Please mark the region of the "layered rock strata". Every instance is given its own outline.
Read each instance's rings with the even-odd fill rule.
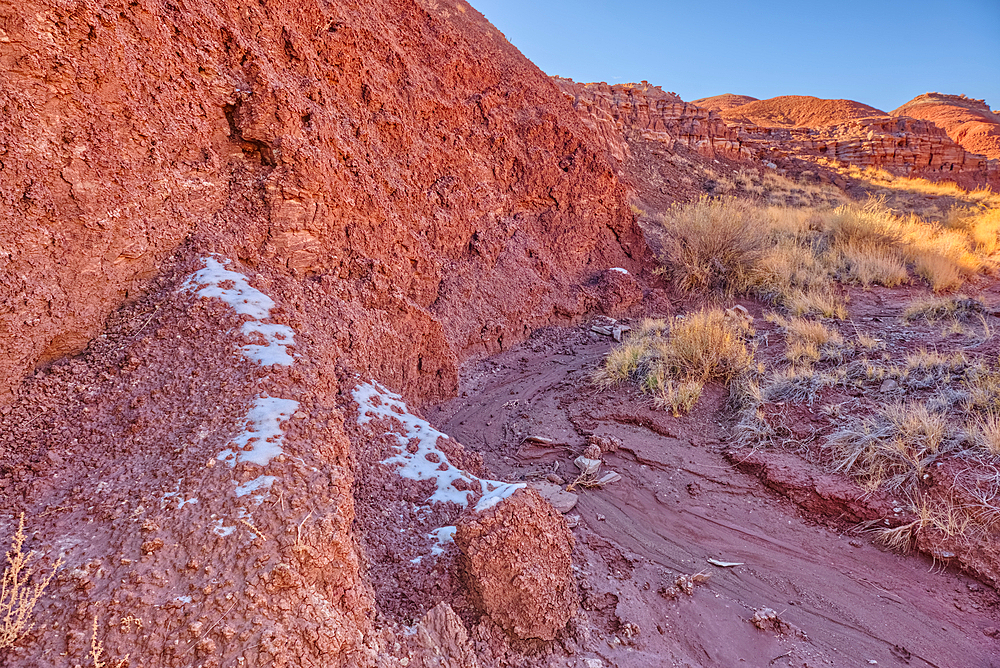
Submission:
[[[611,155],[621,163],[630,153],[625,137],[632,136],[658,142],[668,150],[675,151],[683,147],[709,157],[723,156],[732,158],[749,157],[749,153],[742,151],[736,136],[715,112],[685,102],[676,94],[644,81],[638,84],[577,83],[567,78],[553,77],[555,82],[590,126],[603,138]]]
[[[1000,159],[1000,116],[991,110],[984,100],[969,98],[963,95],[956,96],[937,93],[929,93],[919,96],[889,113],[893,116],[905,116],[930,121],[945,131],[951,139],[971,153],[981,154],[991,159]]]

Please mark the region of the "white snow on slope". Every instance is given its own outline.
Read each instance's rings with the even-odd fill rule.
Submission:
[[[466,486],[478,488],[482,494],[474,509],[478,511],[487,510],[525,484],[480,479],[452,465],[445,454],[437,448],[438,438],[449,439],[447,435],[435,429],[426,421],[410,413],[401,397],[374,381],[360,384],[351,392],[359,410],[358,422],[360,426],[376,418],[392,419],[398,422],[399,429],[388,434],[394,435],[399,446],[397,453],[384,460],[384,464],[398,464],[397,473],[402,477],[415,480],[435,480],[437,489],[427,502],[453,502],[466,507],[474,491],[457,489],[453,483],[462,479]],[[407,447],[415,438],[417,442],[416,453],[410,453]],[[438,532],[448,528],[443,526]]]
[[[263,466],[267,465],[271,459],[283,453],[281,445],[283,438],[281,423],[287,420],[299,407],[299,402],[287,399],[268,397],[258,397],[246,418],[246,426],[243,432],[233,439],[232,444],[236,447],[222,451],[216,458],[233,465],[239,462],[247,462]],[[250,444],[250,450],[245,449]]]
[[[225,268],[230,261],[224,258],[222,262],[213,257],[204,258],[205,267],[192,275],[184,284],[185,289],[201,286],[195,294],[202,297],[217,297],[233,308],[237,313],[250,315],[254,319],[243,324],[241,333],[249,337],[258,334],[266,344],[253,344],[242,347],[244,356],[264,366],[276,364],[289,366],[294,362],[286,347],[294,345],[294,330],[287,325],[263,323],[262,320],[269,318],[270,310],[276,305],[268,296],[249,285],[246,276]]]

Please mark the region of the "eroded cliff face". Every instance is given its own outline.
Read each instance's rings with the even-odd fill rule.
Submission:
[[[658,151],[673,154],[691,152],[714,159],[753,161],[796,171],[823,158],[856,166],[881,168],[900,175],[955,181],[967,187],[1000,183],[1000,163],[971,152],[935,123],[915,118],[889,116],[874,108],[848,100],[827,100],[805,96],[786,96],[764,100],[732,95],[705,98],[705,107],[682,101],[677,95],[648,84],[581,84],[565,78],[553,77],[585,122],[601,136],[608,153],[618,164],[626,164],[626,176],[640,192],[651,190],[646,182],[661,180],[647,176],[635,177],[638,172],[650,172]],[[650,149],[649,141],[659,143],[659,149]],[[979,128],[967,125],[967,134]]]
[[[975,185],[995,181],[1000,175],[996,162],[966,151],[933,123],[910,118],[872,117],[812,128],[768,127],[742,124],[733,126],[742,146],[763,160],[776,162],[789,157],[810,160],[825,158],[856,166],[881,168],[896,174],[938,180],[958,181],[965,185]]]
[[[110,2],[0,1],[0,131],[7,137],[0,160],[0,272],[0,535],[11,536],[25,511],[34,558],[42,566],[64,559],[25,640],[0,656],[3,665],[76,665],[131,656],[130,665],[373,665],[394,646],[391,629],[380,635],[366,556],[354,531],[357,445],[348,438],[343,409],[350,383],[379,380],[416,405],[454,393],[459,361],[509,347],[541,325],[629,307],[642,297],[636,280],[649,253],[599,140],[552,83],[462,0],[297,1],[236,4],[219,0]],[[104,643],[104,657],[92,657],[94,639]]]
[[[581,285],[606,266],[625,265],[644,251],[619,186],[584,126],[546,78],[465,2],[388,1],[379,3],[259,3],[251,7],[204,1],[181,6],[157,3],[4,3],[0,129],[9,137],[2,160],[3,256],[0,375],[5,396],[34,365],[82,350],[114,307],[141,291],[158,266],[185,243],[319,284],[331,281],[323,309],[338,311],[355,333],[337,333],[336,344],[349,353],[352,336],[380,342],[372,355],[355,361],[421,397],[442,396],[453,388],[457,359],[499,350],[542,323],[582,312],[589,300]]]
[[[931,121],[946,132],[950,138],[972,153],[980,154],[992,159],[1000,159],[1000,116],[993,112],[984,100],[969,98],[963,95],[949,95],[937,93],[926,93],[915,98],[891,112],[891,116],[905,116]]]
[[[722,121],[716,112],[685,102],[678,96],[646,82],[635,84],[578,83],[566,78],[552,77],[589,126],[595,129],[604,140],[611,155],[621,163],[630,155],[626,136],[654,141],[663,145],[666,150],[675,151],[681,148],[697,152],[707,157],[723,156],[731,158],[750,157],[749,153],[741,150],[736,136]]]

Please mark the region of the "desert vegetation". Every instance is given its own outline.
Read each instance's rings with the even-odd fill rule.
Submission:
[[[57,560],[48,573],[36,573],[35,568],[29,565],[31,554],[24,551],[25,534],[24,529],[24,516],[22,512],[17,530],[12,539],[11,547],[6,556],[6,565],[0,583],[0,650],[13,645],[31,629],[31,617],[36,605],[51,581],[62,562]]]
[[[887,493],[898,499],[900,520],[876,526],[880,539],[893,547],[906,548],[929,534],[970,544],[1000,523],[1000,505],[994,500],[1000,488],[1000,361],[988,344],[994,331],[985,301],[957,292],[979,275],[995,273],[1000,242],[1000,198],[987,190],[968,192],[952,184],[936,184],[853,167],[844,173],[878,190],[861,201],[849,201],[826,186],[803,186],[778,175],[745,170],[717,180],[716,191],[729,194],[704,197],[648,217],[656,222],[646,230],[658,239],[662,272],[678,294],[705,295],[720,306],[668,320],[644,321],[621,346],[611,351],[593,377],[601,388],[630,381],[652,397],[653,404],[679,416],[693,408],[707,381],[727,384],[736,442],[747,448],[791,448],[833,471],[852,477],[867,494]],[[878,318],[852,319],[851,299],[877,287],[891,289],[906,286],[919,294]],[[741,295],[764,303],[763,324],[736,318],[721,306]],[[824,417],[808,438],[801,437],[781,417],[794,405]],[[942,197],[951,203],[946,211],[936,204]]]
[[[610,353],[603,364],[594,372],[594,380],[602,388],[630,381],[652,396],[656,406],[669,409],[676,415],[690,411],[700,398],[704,383],[711,381],[728,382],[754,365],[754,346],[747,341],[753,336],[753,330],[747,319],[739,313],[720,309],[705,309],[686,315],[666,320],[644,320],[633,332],[625,343]]]

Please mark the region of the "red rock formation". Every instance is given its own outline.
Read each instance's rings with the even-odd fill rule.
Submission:
[[[977,155],[968,153],[933,123],[906,118],[874,117],[814,128],[792,128],[734,125],[742,145],[764,160],[777,161],[787,158],[817,159],[824,158],[862,167],[877,167],[901,175],[958,181],[971,185],[997,178],[998,166]]]
[[[572,569],[573,536],[562,516],[534,490],[524,489],[497,504],[494,508],[479,514],[471,514],[458,524],[455,541],[462,553],[464,568],[476,605],[495,622],[517,638],[552,640],[575,613],[578,600]]]
[[[381,342],[354,362],[420,397],[442,396],[454,388],[457,359],[510,345],[536,326],[583,311],[586,300],[577,286],[599,269],[627,265],[644,252],[644,243],[594,137],[547,78],[463,1],[388,0],[364,11],[347,3],[268,3],[245,7],[205,0],[180,8],[152,3],[111,11],[30,0],[8,10],[0,52],[5,65],[0,83],[0,132],[9,138],[2,159],[2,264],[5,278],[0,288],[0,396],[8,394],[34,365],[83,349],[115,307],[142,292],[162,261],[189,239],[191,249],[218,251],[251,265],[323,285],[323,308],[354,328],[333,331],[340,349],[350,354],[350,336]]]
[[[694,105],[708,109],[712,111],[720,112],[758,100],[758,98],[742,95],[729,93],[700,99],[692,101]]]
[[[130,653],[136,665],[370,665],[394,643],[372,632],[374,597],[354,526],[355,449],[345,432],[340,377],[356,373],[382,381],[419,403],[454,392],[460,360],[508,347],[542,324],[568,321],[590,309],[614,309],[638,299],[638,285],[605,274],[613,266],[640,274],[648,251],[600,142],[554,85],[463,0],[286,1],[86,4],[30,0],[0,10],[0,131],[6,138],[0,159],[0,267],[0,536],[12,534],[9,518],[27,512],[34,560],[66,563],[37,609],[32,635],[3,654],[5,665],[89,664],[92,637],[103,643],[110,663]],[[216,290],[257,290],[267,298],[266,316],[237,311],[191,282],[211,252],[245,278]],[[256,364],[246,356],[271,330],[292,332],[282,364]],[[281,452],[260,462],[245,459],[259,445]],[[130,614],[144,621],[141,629],[123,622]]]
[[[895,118],[869,106],[848,100],[825,100],[804,96],[784,96],[733,107],[719,114],[737,135],[741,147],[759,159],[777,164],[783,160],[799,158],[809,161],[824,158],[862,167],[877,167],[901,175],[956,181],[969,187],[991,183],[1000,183],[1000,166],[966,150],[932,122],[902,117]]]
[[[560,88],[573,102],[573,106],[604,140],[611,155],[621,163],[629,153],[624,135],[631,135],[663,144],[671,152],[683,147],[710,157],[720,156],[739,157],[741,153],[736,138],[715,113],[685,102],[673,93],[647,83],[609,85],[605,83],[582,84],[560,77],[552,77]]]
[[[851,120],[886,115],[882,111],[855,101],[839,99],[834,100],[817,98],[809,96],[781,96],[773,98],[753,101],[743,105],[731,107],[719,113],[728,125],[755,125],[765,127],[806,128],[816,128],[828,125],[841,124]]]
[[[993,112],[984,100],[971,99],[963,95],[958,96],[935,93],[929,93],[918,96],[889,113],[893,116],[905,116],[930,121],[945,131],[949,137],[971,153],[980,154],[992,159],[1000,159],[1000,116]]]

